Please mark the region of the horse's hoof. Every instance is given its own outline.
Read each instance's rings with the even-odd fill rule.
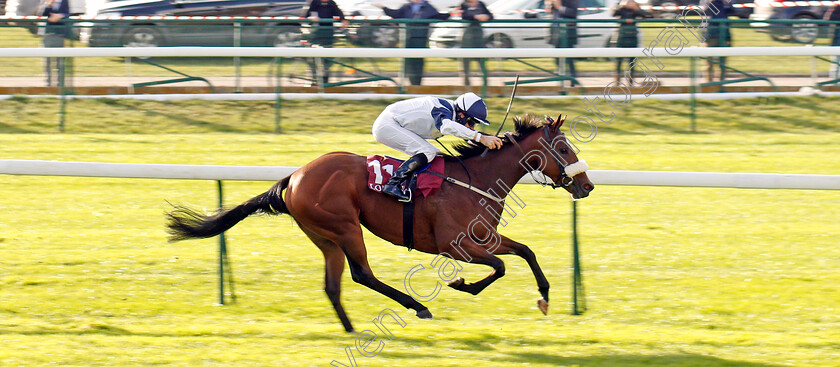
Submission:
[[[453,288],[458,289],[464,285],[465,281],[462,277],[459,277],[451,281],[447,284],[448,286]]]
[[[416,314],[417,317],[423,319],[432,319],[433,317],[431,313],[428,309],[423,309],[425,310],[418,311]]]
[[[548,302],[543,299],[542,297],[538,299],[537,303],[540,310],[544,315],[547,315],[548,311]]]

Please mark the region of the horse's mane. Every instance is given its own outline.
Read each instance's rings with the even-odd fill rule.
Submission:
[[[533,115],[527,113],[523,116],[515,116],[513,119],[515,130],[513,135],[516,139],[527,136],[543,126],[543,120]],[[458,158],[464,159],[480,155],[485,151],[486,146],[470,141],[464,141],[451,146],[456,153],[455,155],[443,155],[446,160],[454,160]],[[510,142],[506,135],[501,137],[504,146]]]

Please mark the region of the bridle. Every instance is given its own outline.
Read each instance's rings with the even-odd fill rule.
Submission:
[[[587,171],[588,169],[588,165],[583,159],[579,159],[577,162],[564,166],[558,157],[556,152],[551,147],[546,147],[550,150],[549,154],[554,160],[560,169],[560,186],[551,180],[553,182],[547,182],[541,181],[534,175],[533,170],[529,170],[529,173],[535,182],[543,186],[549,186],[553,189],[556,189],[560,187],[570,187],[574,182],[574,176]],[[505,135],[519,150],[524,158],[527,154],[525,152],[516,140],[512,133],[506,131]],[[549,127],[544,128],[545,138],[547,143],[552,141],[549,134]]]

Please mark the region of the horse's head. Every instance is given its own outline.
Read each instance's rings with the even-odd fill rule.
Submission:
[[[521,119],[517,117],[515,120],[517,135],[521,135],[518,142],[514,136],[507,137],[518,146],[524,155],[519,162],[527,172],[539,171],[554,182],[543,182],[536,177],[533,178],[539,183],[553,188],[562,187],[571,194],[574,199],[586,198],[595,187],[586,175],[588,167],[585,161],[578,158],[574,147],[560,130],[565,119],[565,115],[555,120],[547,115],[543,124],[539,125],[531,123],[534,117],[527,115]]]

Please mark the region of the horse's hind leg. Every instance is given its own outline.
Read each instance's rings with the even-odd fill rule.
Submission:
[[[306,234],[324,254],[325,262],[325,278],[324,289],[338,316],[342,324],[347,332],[353,332],[354,330],[350,321],[340,301],[341,285],[341,279],[344,269],[345,256],[339,247],[334,243],[311,232],[301,227]]]
[[[433,317],[428,308],[418,302],[408,295],[382,282],[375,277],[370,267],[367,259],[366,250],[363,240],[360,227],[358,232],[346,237],[341,243],[349,264],[353,280],[392,299],[408,309],[415,309],[417,317],[424,319],[429,319]]]

